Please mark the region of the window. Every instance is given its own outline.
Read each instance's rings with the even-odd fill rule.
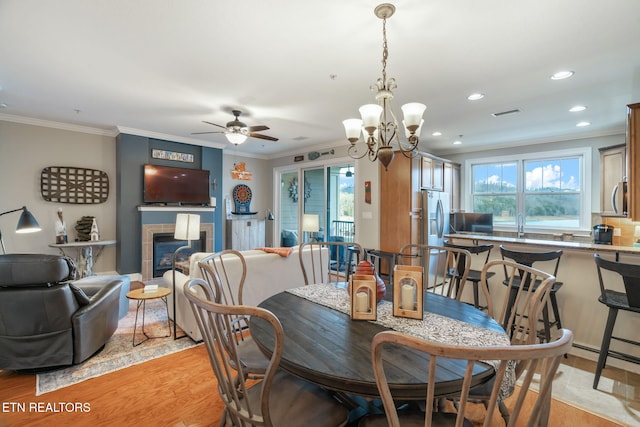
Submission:
[[[529,230],[534,229],[539,232],[550,231],[587,229],[590,222],[590,195],[585,186],[585,182],[590,182],[590,166],[590,149],[579,149],[578,150],[525,154],[516,159],[512,157],[473,160],[466,163],[470,178],[470,211],[481,213],[494,213],[494,227],[509,229],[515,228],[519,217],[523,218],[525,227]]]

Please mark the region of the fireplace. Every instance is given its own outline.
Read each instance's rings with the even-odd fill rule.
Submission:
[[[154,272],[154,264],[156,263],[154,259],[154,236],[158,234],[168,236],[173,241],[173,237],[175,230],[175,222],[170,223],[157,221],[153,223],[143,223],[141,236],[142,240],[141,245],[142,252],[141,257],[142,262],[141,269],[141,280],[149,280],[154,278],[157,273],[160,277],[163,273]],[[213,252],[214,225],[211,220],[207,219],[206,223],[201,219],[201,239],[198,241],[199,247],[198,251],[205,252]],[[174,246],[162,250],[166,253],[169,252],[173,253],[178,247],[186,245],[186,241],[182,241]],[[169,263],[168,269],[170,269],[171,258],[166,256],[162,264]],[[144,212],[142,213],[152,218],[156,212]],[[186,258],[188,250],[186,249],[180,252],[184,253]],[[202,235],[203,231],[205,235],[204,241]]]
[[[173,256],[176,250],[181,247],[186,246],[188,242],[185,240],[175,240],[173,233],[156,233],[153,235],[152,270],[153,277],[162,277],[165,272],[172,269]],[[204,252],[206,247],[206,231],[201,231],[199,240],[190,241],[190,248],[181,250],[176,258],[176,262],[188,262],[189,257],[196,252]]]

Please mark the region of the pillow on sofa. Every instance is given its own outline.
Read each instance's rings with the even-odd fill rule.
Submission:
[[[281,235],[281,246],[286,247],[292,247],[297,245],[298,243],[298,235],[296,230],[282,230]]]
[[[81,307],[84,306],[88,305],[90,303],[90,299],[81,288],[80,288],[74,284],[70,283],[69,286],[73,293],[76,300]]]

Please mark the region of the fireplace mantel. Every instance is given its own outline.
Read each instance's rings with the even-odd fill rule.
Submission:
[[[138,211],[145,212],[215,212],[215,207],[211,207],[207,206],[206,207],[200,206],[160,206],[144,205],[142,206],[138,206]]]

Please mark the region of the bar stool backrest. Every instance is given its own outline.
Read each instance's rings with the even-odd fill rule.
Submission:
[[[516,262],[516,263],[532,267],[534,263],[539,262],[551,261],[556,260],[553,270],[552,275],[557,277],[558,270],[561,257],[564,251],[558,250],[543,252],[520,251],[506,248],[500,244],[500,248],[502,259],[510,259]],[[507,271],[505,267],[505,280],[508,279]]]
[[[614,261],[603,258],[598,254],[594,255],[596,265],[598,268],[598,275],[601,292],[601,296],[605,305],[607,302],[607,296],[602,274],[602,270],[608,270],[617,273],[622,277],[629,307],[638,308],[640,309],[640,265],[628,264]]]

